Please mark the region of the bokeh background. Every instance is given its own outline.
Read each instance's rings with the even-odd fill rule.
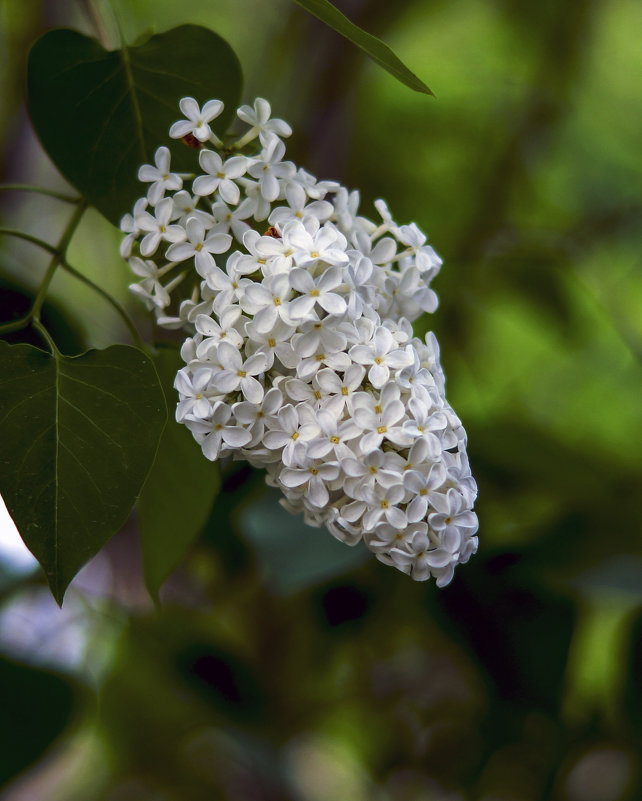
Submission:
[[[435,284],[441,308],[417,330],[434,330],[441,342],[449,399],[467,427],[472,468],[479,484],[480,551],[445,590],[419,583],[287,515],[258,475],[238,464],[224,467],[222,489],[200,541],[162,591],[162,608],[155,610],[142,585],[135,516],[75,581],[60,612],[50,597],[40,572],[11,542],[7,525],[0,554],[0,788],[1,801],[595,801],[635,801],[642,798],[642,456],[642,6],[635,0],[396,0],[338,0],[337,6],[392,47],[435,91],[436,99],[412,93],[289,0],[112,0],[129,42],[152,26],[157,32],[188,22],[206,25],[226,37],[237,51],[246,74],[245,102],[261,94],[296,128],[287,151],[314,174],[360,188],[365,214],[376,197],[385,197],[399,222],[417,221],[446,263]],[[65,187],[33,137],[24,105],[25,63],[29,45],[50,26],[64,25],[91,32],[81,2],[0,1],[0,179]],[[50,326],[76,350],[129,340],[110,307],[68,276],[58,274],[52,286]],[[74,240],[69,260],[125,303],[148,338],[155,334],[127,286],[131,278],[118,253],[119,233],[91,212]],[[42,275],[44,258],[27,243],[0,241],[2,311],[28,298]],[[1,222],[53,240],[67,212],[50,199],[0,192]],[[109,5],[98,2],[108,36],[116,37]]]

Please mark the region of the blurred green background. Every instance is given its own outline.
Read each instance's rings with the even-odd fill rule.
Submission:
[[[453,0],[344,0],[336,5],[385,41],[432,87],[437,100],[412,93],[289,0],[190,0],[113,0],[127,38],[189,22],[206,25],[227,38],[240,57],[246,77],[245,102],[264,95],[295,130],[287,152],[313,173],[360,189],[364,214],[383,196],[399,222],[417,221],[446,263],[435,284],[441,308],[416,328],[435,331],[441,344],[449,398],[467,428],[473,472],[479,483],[480,551],[445,590],[417,583],[283,512],[259,475],[238,464],[224,468],[222,489],[202,538],[162,592],[162,608],[155,611],[142,585],[135,518],[78,577],[59,612],[37,571],[3,551],[0,590],[0,795],[3,801],[630,801],[642,798],[642,539],[639,508],[642,494],[642,225],[642,7],[637,0]],[[0,179],[65,187],[34,139],[24,105],[25,60],[29,45],[50,26],[92,30],[79,2],[0,1]],[[90,212],[73,243],[69,260],[125,303],[149,338],[152,326],[126,288],[132,277],[118,254],[119,232]],[[109,305],[62,273],[53,281],[51,315],[78,321],[69,345],[100,347],[129,339]],[[2,314],[39,285],[45,258],[26,243],[5,239],[0,244]],[[0,197],[2,223],[54,241],[67,213],[50,199],[4,192]],[[108,5],[99,2],[109,37],[116,34]]]

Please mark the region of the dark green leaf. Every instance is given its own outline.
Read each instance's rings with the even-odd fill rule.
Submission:
[[[0,656],[0,706],[5,721],[11,723],[0,728],[0,787],[38,760],[67,727],[72,719],[77,689],[71,679],[51,672],[14,662]]]
[[[413,90],[427,94],[434,95],[429,87],[418,78],[395,54],[388,46],[379,39],[360,28],[352,22],[344,15],[328,0],[294,0],[302,7],[360,48],[373,60],[401,82]]]
[[[152,37],[142,45],[108,52],[96,41],[71,30],[61,29],[48,32],[34,44],[29,57],[28,86],[29,109],[34,126],[45,149],[63,175],[115,225],[144,191],[137,179],[138,165],[153,162],[154,151],[162,144],[169,146],[173,156],[172,169],[193,172],[195,152],[167,136],[170,125],[182,116],[177,103],[182,96],[194,96],[200,104],[215,97],[224,101],[226,111],[213,123],[217,132],[223,135],[240,100],[242,77],[238,59],[228,44],[215,33],[199,26],[185,25]]]
[[[24,541],[45,570],[54,597],[61,604],[67,586],[81,566],[96,553],[125,522],[154,459],[166,417],[164,399],[153,364],[145,354],[130,346],[116,345],[102,351],[90,351],[78,357],[53,356],[29,345],[9,345],[0,341],[0,491]]]
[[[209,463],[186,427],[176,422],[172,413],[177,399],[173,386],[175,375],[182,363],[177,350],[162,348],[155,360],[156,365],[166,396],[170,417],[162,437],[156,459],[139,499],[139,517],[145,578],[148,589],[153,598],[157,599],[159,590],[164,581],[177,566],[203,529],[220,486],[220,473],[218,463]]]

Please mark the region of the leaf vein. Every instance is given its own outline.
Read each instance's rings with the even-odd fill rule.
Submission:
[[[75,411],[84,418],[95,428],[109,441],[111,442],[122,451],[124,446],[116,440],[106,431],[100,426],[88,415],[84,411],[68,400],[65,396],[61,396],[61,400],[63,401]]]

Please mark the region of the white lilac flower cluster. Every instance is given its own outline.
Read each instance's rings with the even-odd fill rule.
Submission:
[[[174,381],[180,398],[175,417],[189,428],[210,461],[231,454],[267,471],[267,483],[282,489],[285,507],[351,545],[363,540],[378,559],[421,581],[433,576],[440,587],[450,582],[456,564],[466,562],[477,549],[476,485],[469,468],[464,427],[446,400],[437,341],[432,333],[423,341],[413,336],[411,321],[437,307],[437,297],[429,285],[442,263],[416,224],[396,225],[383,201],[374,204],[381,219],[378,224],[358,214],[359,194],[331,181],[320,181],[283,157],[290,126],[272,117],[269,102],[260,98],[236,112],[248,128],[242,136],[222,143],[209,126],[222,110],[222,102],[212,99],[201,108],[193,98],[184,98],[179,105],[185,118],[173,124],[169,134],[194,149],[200,170],[195,177],[171,172],[169,149],[158,148],[154,165],[141,166],[138,177],[150,187],[122,222],[122,253],[141,280],[130,288],[154,311],[159,325],[188,331],[181,353],[186,364]],[[171,295],[179,284],[189,288],[173,301]]]

